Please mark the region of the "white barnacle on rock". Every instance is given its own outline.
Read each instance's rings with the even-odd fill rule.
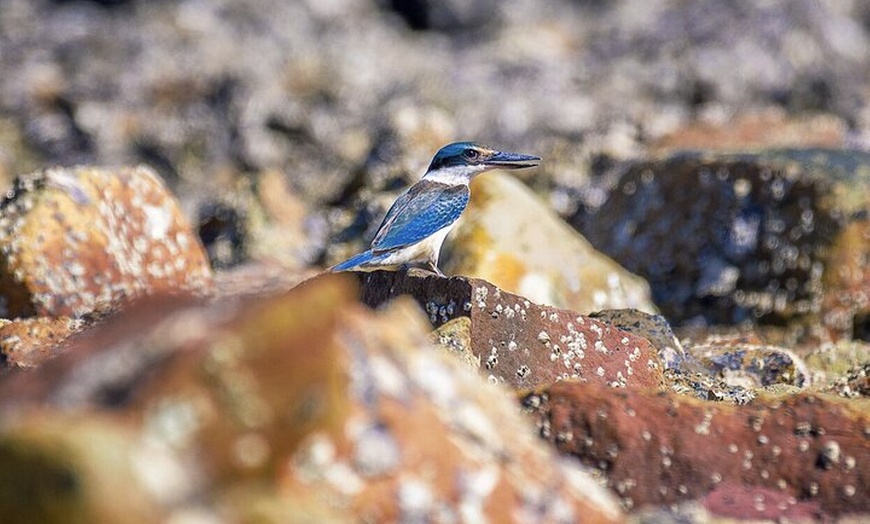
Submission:
[[[496,466],[491,464],[482,466],[479,470],[463,470],[459,472],[457,480],[459,487],[460,498],[459,503],[459,513],[463,522],[487,522],[486,511],[487,499],[493,492],[501,477],[501,470]]]
[[[399,443],[385,425],[379,424],[365,424],[350,435],[354,444],[353,459],[353,465],[357,472],[364,477],[372,477],[389,474],[402,464]]]
[[[484,286],[479,286],[474,289],[473,294],[473,298],[475,303],[479,309],[484,309],[486,306],[486,301],[488,294],[488,289]]]
[[[435,508],[435,496],[430,485],[417,478],[404,476],[399,479],[398,493],[399,517],[399,521],[404,522],[427,522],[431,520],[433,512]]]

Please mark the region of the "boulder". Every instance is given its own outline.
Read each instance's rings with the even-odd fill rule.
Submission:
[[[611,387],[637,387],[656,388],[663,384],[662,367],[656,348],[646,339],[570,310],[536,304],[521,296],[509,293],[482,279],[462,277],[443,277],[420,271],[378,271],[356,273],[360,282],[362,301],[372,307],[377,307],[397,297],[407,295],[414,298],[427,315],[432,325],[438,327],[456,318],[466,317],[470,319],[469,336],[472,359],[480,361],[480,370],[490,381],[503,383],[517,389],[530,388],[557,380],[573,378],[586,380]]]
[[[152,170],[140,167],[111,170],[88,167],[51,169],[19,177],[0,205],[0,295],[3,299],[0,316],[82,316],[107,309],[141,295],[164,293],[208,293],[212,276],[205,253],[176,200]]]
[[[562,451],[599,470],[627,507],[639,507],[645,504],[663,505],[707,497],[712,507],[714,492],[726,489],[761,489],[787,495],[788,504],[776,513],[781,516],[794,503],[816,503],[827,516],[870,511],[870,469],[862,466],[870,461],[870,446],[866,445],[870,428],[870,405],[865,401],[847,401],[832,396],[808,393],[756,399],[751,405],[737,406],[711,403],[676,394],[662,394],[628,389],[614,390],[574,381],[557,383],[523,397],[523,405],[537,422],[541,435]],[[744,507],[741,518],[762,516],[751,507]]]
[[[804,150],[773,150],[752,154],[722,154],[682,153],[660,160],[639,161],[619,172],[604,204],[579,210],[570,221],[597,247],[649,281],[656,304],[672,323],[730,324],[756,322],[779,325],[796,324],[815,338],[848,338],[867,331],[869,279],[866,261],[870,255],[870,222],[865,218],[870,207],[869,174],[870,154],[861,151],[808,149]]]
[[[635,308],[650,312],[656,311],[646,283],[597,250],[558,216],[529,189],[515,178],[501,172],[491,172],[480,176],[471,183],[471,201],[460,222],[446,244],[445,272],[484,279],[507,291],[521,295],[536,303],[573,310],[585,314],[603,309]]]
[[[0,497],[2,522],[82,522],[98,514],[103,522],[127,522],[121,512],[91,510],[111,505],[105,494],[118,485],[144,518],[171,522],[189,515],[273,518],[284,508],[290,521],[306,516],[328,522],[346,521],[347,513],[362,521],[576,522],[611,523],[623,518],[614,500],[595,480],[540,441],[505,389],[488,384],[453,357],[435,349],[428,340],[429,324],[410,300],[400,300],[378,313],[360,305],[351,278],[331,275],[309,281],[280,296],[204,305],[200,303],[142,303],[74,338],[62,354],[29,374],[17,373],[0,382],[0,452],[21,474],[0,476],[0,493],[29,493],[27,497]],[[48,430],[64,424],[93,428],[83,437]],[[62,484],[51,489],[33,489],[41,479],[59,477]],[[50,511],[57,490],[63,490],[65,511]],[[97,452],[87,443],[109,442]]]

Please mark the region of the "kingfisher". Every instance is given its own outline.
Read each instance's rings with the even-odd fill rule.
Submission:
[[[469,183],[478,174],[494,169],[514,169],[538,166],[541,159],[536,156],[498,151],[487,146],[470,142],[458,142],[444,146],[435,154],[424,176],[397,199],[389,209],[368,249],[330,268],[331,271],[390,269],[419,267],[443,276],[438,266],[439,255],[444,240],[468,204],[470,197]]]

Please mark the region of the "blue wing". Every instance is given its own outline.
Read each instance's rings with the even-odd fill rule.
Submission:
[[[338,271],[344,271],[355,268],[367,262],[370,262],[373,258],[372,250],[368,250],[354,256],[347,260],[329,268],[329,271],[335,272]]]
[[[468,204],[470,192],[466,185],[449,185],[424,180],[414,185],[391,206],[372,243],[372,248],[375,253],[400,248],[417,243],[456,221]]]

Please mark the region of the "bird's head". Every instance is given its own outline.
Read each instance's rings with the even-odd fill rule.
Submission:
[[[431,179],[442,179],[446,182],[467,183],[477,174],[493,169],[514,169],[538,166],[541,159],[535,156],[498,151],[486,146],[470,142],[456,142],[443,147],[434,156],[425,176]]]

